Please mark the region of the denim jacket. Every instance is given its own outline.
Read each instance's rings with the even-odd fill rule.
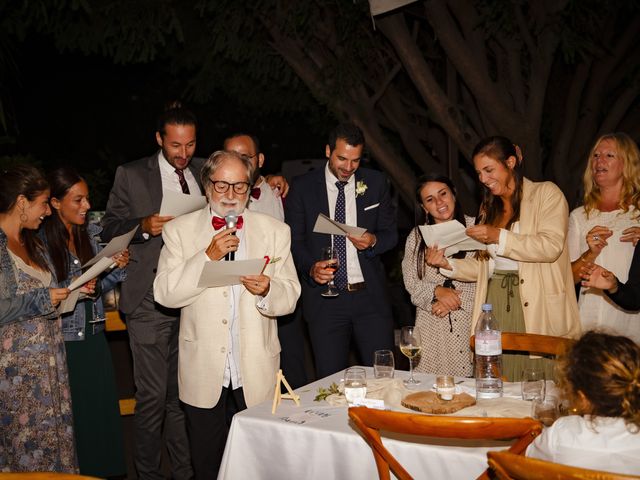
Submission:
[[[52,304],[48,287],[39,288],[20,295],[16,295],[17,289],[17,269],[9,254],[6,234],[0,228],[0,325],[10,323],[26,320],[34,317],[41,316],[49,318],[54,318],[57,316],[56,311]]]
[[[85,339],[85,335],[92,335],[104,331],[105,313],[102,299],[100,295],[96,299],[86,296],[80,298],[73,311],[62,316],[62,330],[65,341],[81,341]],[[106,275],[101,276],[100,280],[101,292],[104,293],[113,289],[117,283],[123,281],[126,277],[125,269],[115,268]],[[82,273],[81,262],[69,251],[69,273],[65,281],[58,283],[58,287],[67,287],[73,279],[79,277]],[[95,224],[87,224],[87,231],[95,254],[101,250],[98,242],[98,235],[103,228]],[[86,321],[86,302],[91,302],[92,317]],[[41,232],[46,244],[46,238],[42,229]],[[85,330],[86,326],[92,327]]]

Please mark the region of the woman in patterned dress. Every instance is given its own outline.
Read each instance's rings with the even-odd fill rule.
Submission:
[[[55,307],[69,295],[67,288],[49,288],[51,274],[46,261],[42,245],[35,234],[43,219],[50,214],[48,184],[39,171],[31,166],[17,166],[0,174],[0,442],[0,471],[51,471],[77,473],[77,467],[65,352],[59,319]]]
[[[416,307],[416,325],[419,329],[422,342],[422,350],[416,370],[429,373],[462,376],[471,376],[473,372],[469,344],[472,311],[475,288],[475,283],[453,281],[439,273],[437,268],[427,266],[425,253],[427,248],[418,226],[408,236],[402,265],[405,287],[410,294],[412,302]],[[440,175],[425,175],[419,179],[416,193],[418,225],[424,223],[425,215],[427,224],[436,224],[456,220],[466,226],[473,226],[474,219],[463,214],[461,206],[456,198],[455,187],[448,177]],[[463,251],[455,255],[460,258],[466,257]]]
[[[605,134],[597,140],[591,150],[583,181],[585,191],[583,205],[571,211],[568,232],[568,243],[575,284],[580,281],[581,269],[594,263],[613,273],[621,282],[626,282],[635,247],[640,237],[640,152],[635,142],[625,133]],[[583,330],[606,328],[619,335],[627,336],[636,342],[640,342],[640,330],[637,313],[628,311],[619,306],[600,289],[583,285],[579,297],[580,318]]]

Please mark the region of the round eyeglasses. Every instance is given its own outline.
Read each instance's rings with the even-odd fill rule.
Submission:
[[[209,179],[210,182],[213,186],[215,192],[220,193],[226,193],[232,186],[235,194],[241,195],[247,193],[251,185],[247,182],[239,182],[231,183],[224,181],[216,181]]]

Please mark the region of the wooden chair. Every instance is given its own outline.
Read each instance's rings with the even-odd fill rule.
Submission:
[[[380,435],[380,430],[408,434],[447,438],[470,439],[490,439],[494,440],[517,439],[508,451],[518,454],[523,453],[527,446],[542,432],[542,425],[538,421],[528,418],[455,417],[451,416],[433,416],[421,414],[411,414],[371,409],[364,407],[351,407],[348,414],[372,449],[380,480],[390,480],[390,469],[399,480],[407,480],[413,478],[383,445]],[[488,478],[487,471],[479,478]]]
[[[73,480],[100,480],[99,478],[95,477],[65,473],[47,472],[26,472],[24,473],[0,473],[0,480]]]
[[[568,338],[544,335],[523,333],[502,332],[502,347],[503,351],[529,352],[535,354],[553,356],[557,356],[565,352],[572,344],[574,340]],[[472,335],[470,341],[471,350],[475,352],[475,336]]]
[[[569,480],[573,479],[588,480],[609,480],[640,479],[640,476],[619,474],[595,470],[586,469],[549,462],[517,455],[505,451],[495,452],[488,452],[488,461],[490,468],[495,474],[499,480]]]

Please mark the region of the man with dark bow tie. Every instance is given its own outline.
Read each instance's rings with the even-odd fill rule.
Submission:
[[[263,214],[246,210],[251,185],[252,165],[248,159],[234,152],[217,151],[206,161],[201,171],[201,178],[209,204],[201,210],[179,217],[166,225],[163,230],[164,245],[160,257],[154,287],[155,300],[168,308],[181,308],[179,340],[179,394],[184,406],[193,467],[197,479],[216,479],[228,432],[228,421],[235,412],[272,398],[279,362],[280,345],[278,340],[276,317],[292,312],[301,291],[290,250],[290,233],[287,225]],[[223,261],[230,252],[234,252],[235,260],[270,258],[262,274],[241,277],[241,284],[221,287],[201,288],[197,286],[204,264],[211,261]],[[232,214],[238,215],[236,226],[228,228],[224,218]]]
[[[328,160],[325,168],[314,170],[294,179],[285,207],[285,219],[291,228],[293,257],[301,280],[303,313],[309,327],[318,377],[326,376],[348,367],[350,344],[353,339],[360,356],[361,364],[372,365],[375,350],[393,348],[393,323],[386,289],[385,274],[380,255],[394,247],[397,241],[395,210],[391,203],[388,181],[380,172],[360,167],[364,146],[364,137],[357,125],[341,124],[332,131],[325,149]],[[346,237],[315,233],[313,229],[319,212],[345,224],[367,228],[361,237]],[[340,265],[335,275],[327,266],[331,261],[321,260],[321,248],[332,245],[339,251]],[[326,284],[333,279],[339,291],[338,297],[326,298],[320,294],[327,289]]]
[[[254,135],[243,133],[236,133],[225,139],[224,144],[224,149],[230,151],[234,151],[249,158],[253,166],[253,177],[252,182],[253,186],[250,193],[250,197],[248,207],[251,211],[259,212],[267,214],[281,221],[284,221],[283,198],[286,194],[288,190],[288,184],[283,176],[271,176],[267,179],[260,173],[265,161],[265,157],[264,153],[260,151],[260,144],[258,138]]]
[[[248,206],[249,210],[267,214],[279,220],[284,221],[283,197],[285,197],[289,188],[287,181],[281,176],[271,176],[267,179],[260,174],[265,161],[265,156],[260,149],[260,142],[256,136],[248,133],[237,133],[225,138],[224,145],[225,150],[234,151],[249,158],[254,168],[253,183]],[[293,388],[297,388],[308,383],[305,365],[305,343],[303,329],[301,309],[299,305],[293,314],[278,318],[278,334],[281,345],[280,365],[288,382]]]

